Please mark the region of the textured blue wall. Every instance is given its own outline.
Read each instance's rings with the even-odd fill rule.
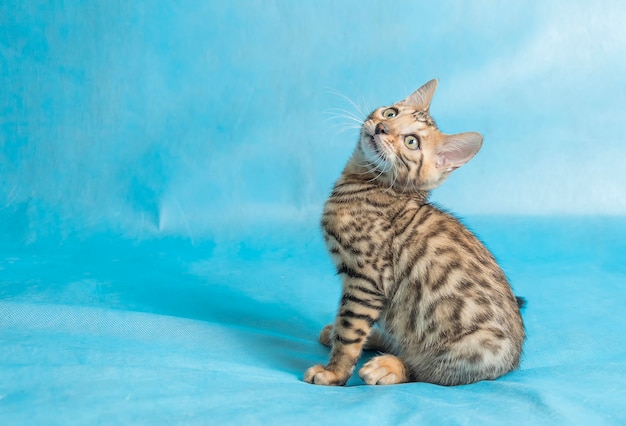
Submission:
[[[0,0],[0,424],[126,424],[141,423],[306,424],[502,424],[511,419],[520,424],[625,424],[626,374],[623,307],[626,294],[626,2],[554,0],[523,1],[205,0]],[[304,369],[328,359],[328,351],[316,342],[319,331],[335,315],[341,287],[317,229],[322,204],[356,143],[356,132],[340,109],[353,113],[396,101],[435,76],[441,81],[431,109],[443,132],[479,131],[486,137],[482,151],[432,195],[434,199],[463,217],[495,254],[516,291],[529,301],[523,314],[528,337],[520,370],[501,379],[453,389],[417,383],[386,388],[358,386],[337,390],[303,384]]]
[[[356,130],[343,130],[331,113],[335,107],[359,113],[338,91],[365,109],[396,101],[429,79],[437,76],[441,82],[431,109],[443,132],[478,131],[486,135],[483,151],[433,195],[435,200],[461,214],[626,214],[626,68],[626,5],[617,1],[462,2],[262,1],[149,2],[145,1],[8,1],[0,3],[0,233],[32,242],[46,235],[107,228],[133,236],[149,236],[159,232],[199,238],[227,225],[238,226],[262,220],[317,220],[323,200],[354,146]]]

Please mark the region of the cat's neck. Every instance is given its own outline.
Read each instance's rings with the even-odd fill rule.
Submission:
[[[421,205],[427,204],[430,193],[428,190],[421,190],[413,188],[401,182],[394,181],[393,178],[383,174],[378,171],[366,166],[353,156],[347,164],[343,171],[341,176],[336,184],[365,184],[369,186],[374,185],[380,186],[380,191],[399,199],[405,198]]]

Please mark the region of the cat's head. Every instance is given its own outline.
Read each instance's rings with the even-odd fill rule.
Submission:
[[[354,158],[358,165],[384,185],[404,191],[433,189],[443,182],[450,172],[469,161],[478,151],[482,144],[482,135],[473,132],[450,135],[441,133],[429,113],[429,107],[438,81],[434,79],[425,84],[405,99],[389,106],[378,108],[369,115],[362,126],[359,143]]]

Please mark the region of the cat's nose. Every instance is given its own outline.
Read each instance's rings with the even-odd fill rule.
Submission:
[[[381,134],[388,134],[389,130],[386,124],[382,123],[378,123],[375,128],[375,133],[376,135]]]

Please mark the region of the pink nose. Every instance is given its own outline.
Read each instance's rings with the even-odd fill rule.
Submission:
[[[388,128],[384,123],[378,123],[375,128],[375,134],[388,134],[389,129]]]

